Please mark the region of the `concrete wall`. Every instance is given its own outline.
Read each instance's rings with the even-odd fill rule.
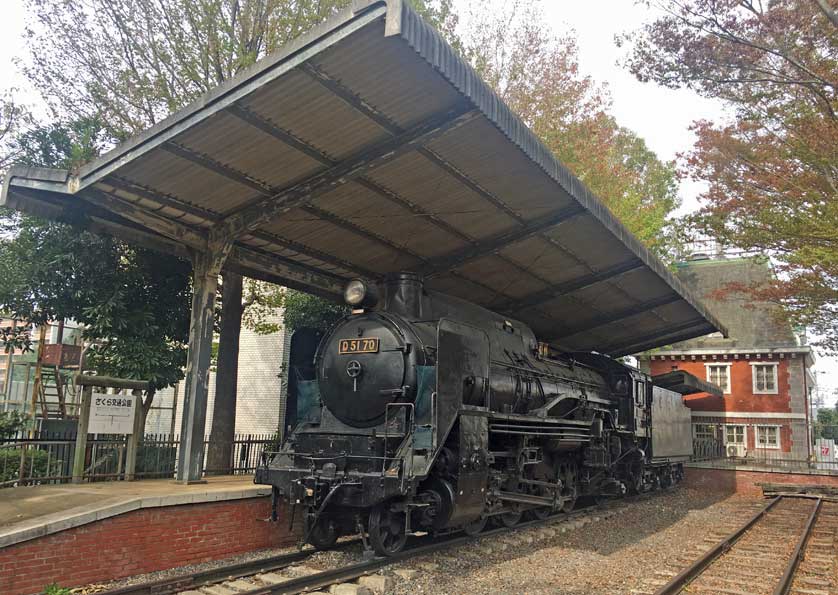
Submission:
[[[270,335],[259,335],[243,327],[241,334],[239,356],[236,434],[271,434],[277,431],[280,424],[286,381],[284,372],[288,350],[287,334],[284,330]],[[174,396],[174,389],[170,388],[156,394],[154,406],[162,408],[150,411],[146,425],[146,433],[169,433],[171,426],[171,407]],[[206,428],[207,435],[211,426],[215,391],[215,372],[210,372],[209,395]],[[180,432],[184,386],[181,382],[175,421],[175,434]],[[282,319],[277,317],[276,323]]]

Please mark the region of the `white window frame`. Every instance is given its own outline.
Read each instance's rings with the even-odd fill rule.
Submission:
[[[736,445],[740,445],[747,448],[748,442],[748,429],[746,424],[723,424],[724,432],[723,439],[725,445],[732,444]],[[729,442],[727,432],[728,428],[743,428],[743,442]]]
[[[709,440],[713,440],[717,439],[716,424],[706,423],[701,423],[697,424],[693,424],[693,439]],[[701,436],[698,431],[698,426],[700,426],[703,428],[709,428],[710,430],[707,435]]]
[[[754,394],[779,394],[778,369],[778,362],[750,362],[752,373],[752,389]],[[774,390],[758,390],[756,381],[757,377],[755,370],[755,366],[773,367],[773,378]]]
[[[774,450],[780,450],[782,441],[781,428],[783,426],[775,425],[771,425],[761,424],[756,426],[755,431],[755,448],[759,449]],[[764,445],[760,443],[760,428],[775,428],[777,433],[777,442],[776,446],[772,445]]]
[[[712,383],[710,373],[711,367],[727,367],[726,380],[726,386],[722,387],[723,394],[731,394],[731,369],[732,363],[716,362],[715,362],[705,364],[706,372],[706,380]]]

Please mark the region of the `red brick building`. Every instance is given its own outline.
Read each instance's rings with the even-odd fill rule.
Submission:
[[[732,282],[738,282],[748,286],[768,281],[773,273],[768,261],[740,258],[711,258],[700,256],[678,265],[678,277],[692,290],[699,295],[728,329],[729,337],[717,333],[678,343],[639,355],[640,367],[654,375],[666,373],[676,369],[686,371],[720,386],[725,394],[721,397],[701,393],[685,397],[686,404],[692,409],[694,438],[722,445],[727,457],[764,458],[806,461],[811,453],[809,396],[814,383],[811,368],[814,362],[813,350],[778,315],[776,307],[767,303],[754,302],[747,296],[733,291],[720,300],[712,293]]]

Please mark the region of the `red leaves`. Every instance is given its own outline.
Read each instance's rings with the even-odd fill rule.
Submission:
[[[838,117],[838,31],[814,2],[779,0],[767,3],[744,0],[663,0],[667,14],[628,40],[634,43],[628,65],[639,78],[675,87],[688,86],[707,96],[723,99],[735,109],[732,122],[723,126],[700,120],[693,128],[699,139],[682,164],[690,176],[708,183],[701,212],[693,220],[703,232],[727,244],[768,253],[777,259],[778,280],[768,288],[725,287],[724,291],[746,292],[753,298],[783,304],[798,324],[813,325],[831,346],[838,347]]]

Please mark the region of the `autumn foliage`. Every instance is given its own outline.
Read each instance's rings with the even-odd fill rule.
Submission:
[[[693,127],[699,139],[684,161],[688,174],[707,183],[702,210],[694,220],[699,229],[729,245],[766,252],[774,259],[779,276],[773,287],[736,288],[784,305],[794,321],[811,327],[829,347],[838,348],[838,116],[838,20],[826,1],[814,0],[661,0],[659,4],[668,14],[626,41],[633,45],[628,65],[639,78],[674,87],[689,87],[706,96],[724,100],[730,108],[730,118],[724,122],[698,121]]]
[[[670,257],[677,251],[678,237],[669,216],[678,206],[678,177],[674,163],[662,162],[634,132],[620,126],[609,112],[611,103],[607,88],[579,71],[577,44],[573,34],[560,34],[550,28],[538,2],[472,2],[462,15],[465,25],[460,41],[465,55],[480,74],[527,124],[564,165],[580,178],[633,233],[652,250],[665,258]]]

